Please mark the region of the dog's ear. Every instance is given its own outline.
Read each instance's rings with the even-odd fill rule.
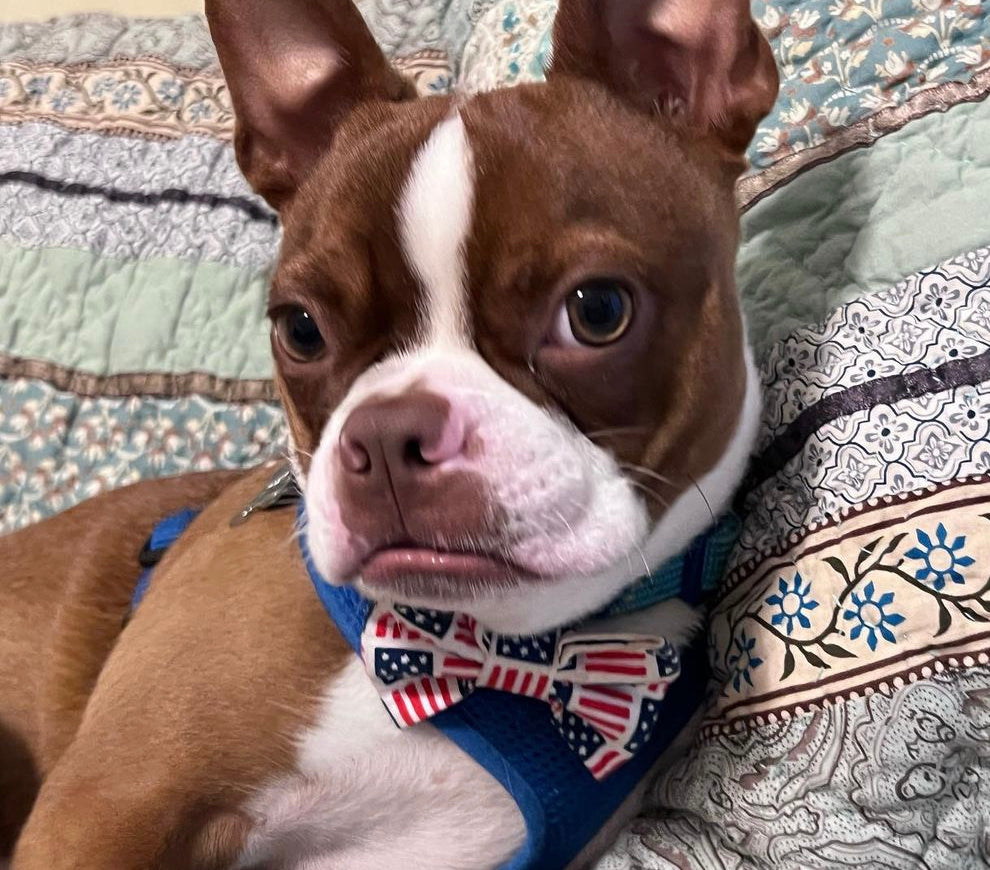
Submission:
[[[752,19],[748,0],[561,0],[554,28],[553,51],[548,76],[567,75],[595,79],[645,111],[659,111],[683,118],[687,124],[713,132],[733,156],[741,158],[760,120],[770,111],[778,91],[778,72],[769,46]]]
[[[277,209],[289,200],[322,152],[327,149],[335,130],[347,113],[360,102],[371,100],[398,101],[414,97],[412,86],[390,67],[352,0],[206,0],[206,13],[235,111],[235,150],[242,171],[254,189]]]

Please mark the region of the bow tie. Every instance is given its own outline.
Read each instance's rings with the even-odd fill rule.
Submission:
[[[643,635],[596,633],[569,630],[531,636],[505,636],[483,630],[473,618],[465,614],[378,604],[369,615],[361,639],[362,659],[388,711],[398,726],[409,727],[452,706],[476,688],[488,688],[531,697],[547,703],[560,734],[596,779],[603,779],[633,756],[651,736],[666,689],[681,673],[677,651],[663,638]]]

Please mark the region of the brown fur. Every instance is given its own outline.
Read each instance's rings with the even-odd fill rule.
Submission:
[[[467,248],[472,326],[480,354],[502,377],[539,403],[567,414],[584,432],[621,425],[627,433],[608,442],[620,459],[672,477],[670,498],[709,468],[725,446],[742,398],[742,372],[736,370],[743,339],[732,276],[737,231],[732,189],[743,149],[776,90],[776,72],[744,3],[671,1],[658,18],[645,0],[564,0],[557,30],[558,56],[546,85],[484,95],[459,106],[477,161],[476,209]],[[294,511],[263,513],[232,529],[228,520],[259,491],[269,472],[258,470],[235,480],[219,475],[147,483],[114,493],[0,541],[0,769],[6,778],[0,830],[8,845],[43,782],[15,852],[14,870],[201,870],[230,866],[249,829],[244,800],[294,763],[292,736],[313,721],[318,695],[351,654],[312,592],[293,534]],[[285,239],[271,294],[272,315],[293,304],[307,308],[327,339],[327,353],[312,363],[296,363],[273,338],[276,378],[304,469],[328,417],[362,371],[412,338],[420,290],[399,249],[396,203],[416,150],[453,105],[451,98],[411,101],[411,88],[389,68],[353,5],[345,0],[207,0],[209,19],[238,117],[235,148],[249,182],[280,211]],[[605,271],[633,284],[639,306],[633,328],[614,348],[576,354],[541,344],[548,317],[575,280]],[[157,569],[151,589],[127,628],[120,629],[137,574],[136,554],[155,520],[174,509],[213,501]],[[655,110],[681,101],[683,112],[662,119]]]
[[[0,718],[26,742],[45,780],[15,856],[16,870],[159,868],[228,867],[248,828],[238,809],[252,789],[292,764],[291,735],[311,720],[317,693],[350,653],[315,599],[293,537],[295,513],[290,509],[254,515],[249,522],[231,529],[229,519],[261,488],[271,470],[260,470],[231,481],[231,475],[205,475],[145,483],[93,500],[59,518],[0,540],[0,561],[12,567],[0,589],[6,624],[0,645]],[[131,622],[119,633],[137,575],[137,553],[154,520],[171,511],[218,495],[157,569],[151,588]],[[81,665],[74,674],[69,666],[75,657]],[[113,647],[101,670],[96,663]]]

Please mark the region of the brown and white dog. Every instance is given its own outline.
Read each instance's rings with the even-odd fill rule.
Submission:
[[[207,0],[209,20],[237,115],[236,152],[247,179],[280,213],[285,236],[271,291],[272,347],[308,517],[307,537],[316,568],[332,584],[354,583],[367,597],[468,612],[494,631],[520,635],[569,624],[600,609],[644,573],[683,549],[726,506],[743,472],[755,431],[759,398],[733,278],[739,224],[732,191],[746,145],[777,94],[777,70],[744,0],[561,0],[547,82],[476,95],[419,99],[390,67],[349,0]],[[317,602],[299,556],[291,511],[270,512],[232,529],[228,519],[259,490],[268,471],[146,483],[99,498],[0,542],[0,848],[16,841],[13,870],[188,868],[490,868],[506,862],[525,835],[519,810],[494,779],[430,725],[396,730],[366,675]],[[154,521],[173,509],[209,505],[166,557],[133,620],[121,631],[135,577],[135,555]],[[687,605],[668,603],[625,620],[682,644],[697,620]]]

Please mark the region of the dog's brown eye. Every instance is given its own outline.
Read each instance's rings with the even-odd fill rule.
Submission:
[[[325,342],[311,314],[301,307],[295,306],[278,313],[275,320],[275,329],[280,342],[287,353],[296,360],[303,362],[312,361],[321,355],[325,348]]]
[[[626,332],[632,320],[633,310],[632,296],[625,283],[609,278],[594,278],[582,282],[569,294],[562,307],[555,324],[554,337],[562,344],[580,344],[598,346],[608,344],[617,340]]]

